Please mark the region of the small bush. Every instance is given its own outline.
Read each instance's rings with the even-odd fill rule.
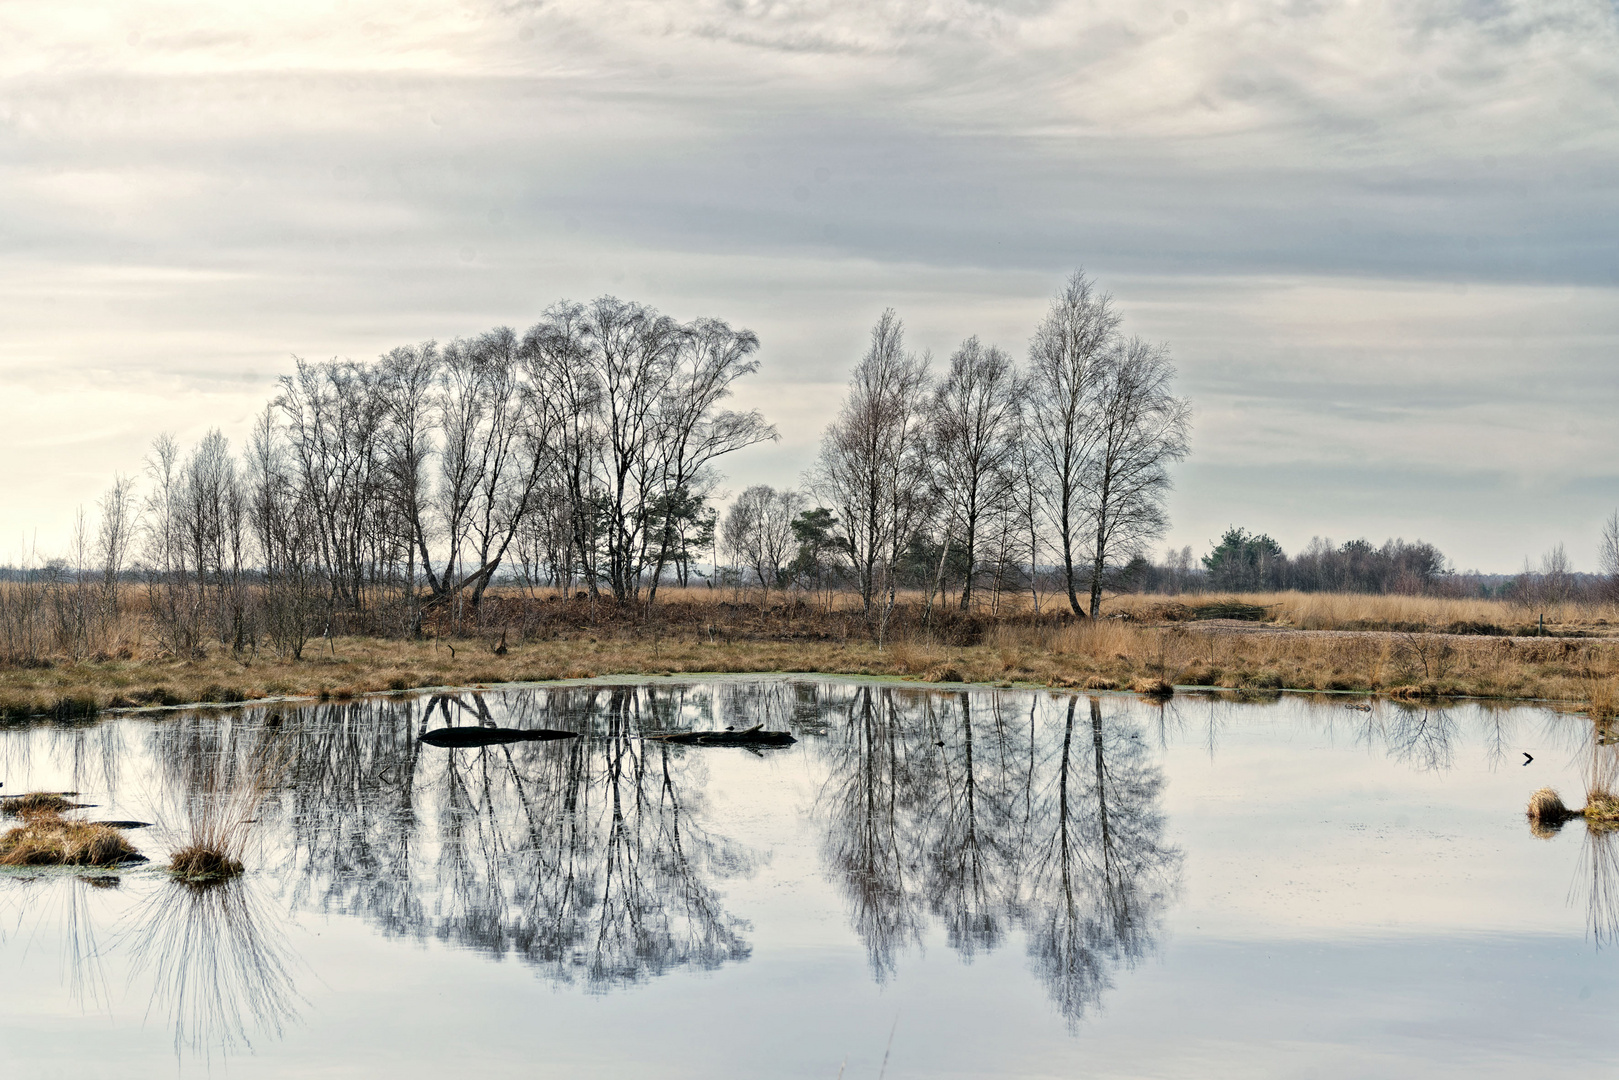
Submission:
[[[1191,618],[1195,620],[1229,619],[1245,621],[1264,621],[1268,615],[1267,608],[1261,605],[1245,603],[1234,599],[1212,601],[1190,608]]]

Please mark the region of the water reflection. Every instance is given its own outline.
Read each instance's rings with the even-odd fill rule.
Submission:
[[[202,885],[166,881],[142,899],[132,911],[121,936],[129,948],[134,976],[149,977],[153,987],[149,1010],[167,1016],[177,1054],[187,1049],[202,1055],[251,1048],[254,1035],[280,1039],[286,1025],[298,1020],[298,999],[293,973],[297,961],[285,937],[283,914],[268,905],[253,882],[241,878]]]
[[[821,870],[835,887],[873,978],[886,983],[931,937],[967,964],[1001,949],[1020,949],[1055,1010],[1072,1026],[1091,1013],[1122,972],[1153,952],[1182,877],[1182,854],[1165,839],[1163,750],[1176,740],[1216,759],[1226,742],[1250,737],[1230,703],[1192,699],[1144,707],[1131,698],[964,691],[841,682],[734,681],[709,684],[588,685],[196,714],[0,737],[0,767],[21,775],[47,755],[86,789],[139,791],[153,807],[181,808],[246,787],[259,791],[249,878],[204,891],[148,878],[124,916],[115,946],[155,988],[152,1010],[171,1024],[177,1049],[206,1054],[276,1037],[299,1018],[295,958],[283,927],[301,910],[357,916],[389,938],[441,943],[519,961],[543,979],[597,994],[683,970],[712,970],[750,957],[752,928],[727,899],[728,884],[758,872],[766,860],[708,800],[714,762],[752,766],[744,751],[675,746],[644,735],[761,723],[804,739],[785,753],[811,777]],[[1422,773],[1452,770],[1474,715],[1492,766],[1524,738],[1531,713],[1380,703],[1367,712],[1331,704],[1285,713],[1294,722]],[[1619,933],[1619,860],[1611,833],[1586,836],[1579,887],[1598,944]],[[107,984],[90,885],[72,881],[66,911],[78,995],[101,1001]],[[448,749],[418,741],[429,726],[484,724],[577,731],[579,739]],[[1617,751],[1546,719],[1536,739],[1588,758],[1592,778],[1615,777]],[[268,791],[264,762],[278,764]]]
[[[415,737],[431,713],[465,709],[482,718],[490,706],[477,695],[435,697],[424,703],[351,703],[301,711],[284,718],[279,736],[291,742],[296,771],[280,805],[288,836],[287,867],[295,904],[363,916],[393,935],[438,940],[529,962],[555,980],[601,989],[684,967],[711,968],[748,956],[744,923],[724,909],[717,882],[752,870],[757,860],[749,850],[715,833],[707,821],[701,758],[639,735],[667,728],[684,703],[623,688],[513,694],[504,723],[520,726],[536,717],[592,736],[558,743],[523,743],[455,750],[422,747]]]
[[[859,687],[840,709],[843,736],[828,749],[833,765],[821,800],[828,824],[824,849],[828,870],[840,884],[875,978],[889,978],[902,951],[920,943],[928,914],[941,920],[951,947],[968,960],[1003,943],[1009,926],[1022,927],[1033,967],[1064,1017],[1076,1024],[1111,983],[1111,971],[1149,953],[1165,906],[1179,881],[1180,853],[1163,841],[1162,773],[1147,749],[1143,731],[1124,709],[1105,710],[1101,699],[1068,697],[1058,717],[1013,713],[1008,697],[964,692],[950,696],[880,687]]]

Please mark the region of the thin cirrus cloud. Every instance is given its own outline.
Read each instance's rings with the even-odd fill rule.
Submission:
[[[716,314],[761,332],[764,370],[741,398],[767,410],[785,437],[732,462],[732,484],[795,481],[877,312],[896,306],[915,345],[942,355],[972,332],[1019,352],[1061,276],[1081,264],[1116,294],[1130,331],[1170,343],[1198,414],[1193,459],[1181,472],[1168,542],[1200,547],[1229,522],[1267,530],[1293,548],[1315,535],[1424,535],[1465,565],[1506,570],[1558,540],[1589,565],[1598,521],[1618,498],[1611,427],[1618,271],[1619,32],[1611,4],[1566,2],[1211,2],[1071,3],[589,2],[422,4],[349,2],[250,6],[162,3],[11,5],[0,18],[0,298],[0,368],[31,414],[0,443],[30,465],[0,482],[0,534],[60,548],[73,510],[138,462],[157,429],[191,438],[216,425],[239,438],[294,354],[370,356],[402,342],[530,321],[552,300],[615,291],[683,315]]]

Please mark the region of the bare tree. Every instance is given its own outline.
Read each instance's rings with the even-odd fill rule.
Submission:
[[[1057,552],[1071,609],[1076,616],[1088,614],[1077,596],[1082,560],[1086,475],[1097,430],[1092,413],[1093,391],[1099,365],[1114,344],[1119,320],[1108,294],[1100,292],[1082,271],[1075,271],[1055,299],[1031,342],[1027,393],[1029,435],[1038,473],[1028,481],[1055,533]]]
[[[980,532],[990,511],[1004,504],[1012,486],[1011,468],[1017,419],[1014,392],[1018,381],[1009,356],[995,347],[984,348],[975,336],[966,340],[950,359],[950,368],[936,390],[930,407],[934,462],[951,520],[959,526],[965,570],[959,608],[968,611],[979,564]],[[942,567],[951,540],[947,534],[941,559]]]
[[[852,374],[849,394],[823,439],[819,459],[811,478],[817,497],[830,504],[845,527],[848,550],[868,622],[872,618],[874,601],[881,588],[889,594],[884,616],[892,609],[897,584],[894,573],[899,552],[928,506],[923,431],[928,380],[927,361],[904,349],[902,322],[888,309],[872,330],[871,344]]]
[[[1602,572],[1606,577],[1606,589],[1610,598],[1619,598],[1619,510],[1616,510],[1604,523],[1599,551],[1599,564]]]
[[[103,587],[103,600],[110,618],[116,621],[119,614],[119,595],[120,577],[129,562],[137,520],[134,479],[117,474],[112,485],[99,499],[100,521],[96,547],[96,557],[102,567]]]
[[[1091,524],[1089,616],[1099,617],[1105,571],[1123,565],[1161,535],[1168,524],[1163,504],[1171,485],[1167,466],[1188,454],[1189,404],[1170,393],[1175,370],[1165,348],[1133,338],[1112,348],[1097,366],[1094,390],[1095,408],[1093,448],[1083,475],[1084,510]]]
[[[719,319],[703,318],[688,326],[670,383],[660,405],[660,438],[657,450],[660,494],[655,503],[655,527],[647,532],[652,547],[649,600],[654,598],[664,570],[671,560],[679,561],[689,542],[688,531],[703,531],[702,505],[716,483],[712,464],[717,458],[748,446],[780,437],[758,411],[739,412],[717,409],[740,377],[757,372],[759,340],[751,330],[736,330]]]
[[[1573,578],[1569,561],[1563,544],[1559,543],[1545,553],[1541,559],[1539,575],[1539,585],[1542,599],[1549,603],[1561,603],[1568,600],[1573,590]]]
[[[765,596],[780,583],[795,540],[793,522],[806,505],[805,497],[793,489],[778,491],[766,485],[755,485],[744,490],[727,513],[722,527],[724,543],[733,556],[751,569]]]

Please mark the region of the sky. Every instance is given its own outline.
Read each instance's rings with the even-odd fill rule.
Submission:
[[[189,443],[217,426],[238,445],[295,356],[371,358],[399,344],[530,325],[554,301],[615,293],[684,319],[714,315],[759,333],[761,370],[736,395],[778,425],[780,441],[729,458],[727,488],[798,483],[882,309],[897,309],[912,346],[942,360],[969,334],[1021,356],[1064,277],[1079,267],[1114,296],[1126,332],[1167,344],[1195,413],[1191,457],[1177,469],[1165,545],[1204,551],[1229,524],[1270,533],[1292,552],[1314,537],[1431,540],[1460,568],[1509,573],[1562,542],[1576,568],[1594,570],[1600,529],[1619,494],[1619,10],[1613,0],[872,0],[551,0],[227,3],[14,1],[0,5],[0,362],[7,421],[0,433],[0,563],[57,554],[116,474],[137,475],[159,431]]]

